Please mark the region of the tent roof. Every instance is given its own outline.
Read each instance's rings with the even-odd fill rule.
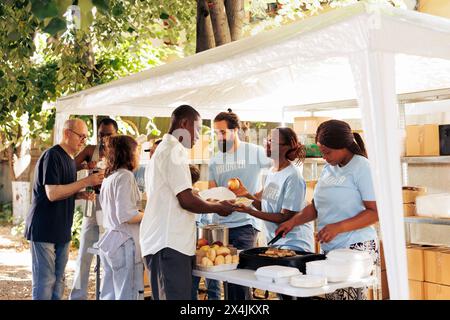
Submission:
[[[200,110],[203,117],[211,117],[229,107],[240,114],[243,120],[281,121],[281,107],[294,106],[330,101],[352,99],[356,97],[349,60],[353,54],[365,50],[378,50],[398,53],[396,57],[397,93],[403,93],[445,88],[450,88],[450,61],[437,58],[450,58],[450,22],[446,19],[388,7],[372,7],[362,2],[353,6],[342,8],[197,54],[168,64],[157,67],[59,99],[57,103],[57,112],[76,114],[94,114],[152,116],[169,116],[174,107],[186,103]]]

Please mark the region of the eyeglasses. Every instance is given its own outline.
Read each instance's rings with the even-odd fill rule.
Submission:
[[[69,129],[69,130],[78,136],[81,142],[84,142],[88,137],[86,135],[80,134],[71,129]]]

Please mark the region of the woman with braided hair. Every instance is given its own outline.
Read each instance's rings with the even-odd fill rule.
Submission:
[[[249,214],[264,221],[267,232],[266,236],[268,241],[275,237],[275,232],[281,223],[288,220],[305,207],[306,185],[300,169],[297,165],[303,162],[305,155],[305,147],[299,142],[296,134],[291,128],[285,127],[279,127],[272,130],[270,136],[267,140],[266,145],[266,155],[273,160],[273,164],[268,173],[261,191],[253,195],[249,193],[242,182],[239,183],[239,188],[233,191],[237,196],[244,197],[253,200],[252,207],[241,206],[238,210]],[[310,252],[314,252],[313,224],[307,223],[300,226],[296,226],[293,231],[284,238],[278,240],[275,244],[277,248]]]
[[[335,249],[344,248],[367,251],[374,257],[374,261],[378,261],[378,244],[376,232],[373,226],[378,220],[378,215],[369,162],[363,140],[358,133],[353,133],[350,127],[346,122],[338,120],[331,120],[323,123],[317,128],[316,142],[326,162],[315,189],[312,203],[278,228],[276,233],[288,234],[295,226],[302,225],[317,219],[318,230],[317,239],[321,244],[321,249],[325,253]],[[349,288],[338,290],[333,294],[326,296],[330,299],[356,299],[357,295],[356,289]],[[363,290],[363,298],[365,298],[367,290]]]

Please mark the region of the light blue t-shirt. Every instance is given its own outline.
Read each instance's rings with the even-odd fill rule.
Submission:
[[[196,219],[196,224],[198,227],[203,226],[204,226],[208,225],[212,223],[212,215],[214,214],[196,214],[195,221]]]
[[[298,212],[305,207],[306,184],[299,168],[292,164],[277,173],[270,170],[265,181],[261,204],[263,212],[278,214],[284,209]],[[314,252],[314,245],[313,224],[312,222],[295,227],[285,237],[278,240],[274,245],[278,247],[294,250]],[[267,232],[267,242],[275,237],[275,232],[279,225],[276,223],[264,221]]]
[[[326,225],[342,221],[354,217],[366,209],[362,201],[376,201],[369,162],[364,156],[354,155],[348,164],[343,167],[333,166],[326,164],[324,167],[315,189],[314,194],[314,202],[318,217],[318,228],[319,232]],[[321,248],[326,252],[339,248],[349,248],[350,245],[371,240],[376,240],[376,230],[371,226],[368,227],[339,234],[330,243],[321,243]]]
[[[228,187],[228,180],[232,178],[239,178],[243,183],[249,192],[253,194],[261,190],[261,174],[263,168],[269,168],[272,164],[272,160],[267,157],[263,148],[254,144],[244,142],[240,142],[238,149],[233,153],[223,153],[219,151],[210,161],[209,168],[209,180],[214,181],[218,187]],[[238,212],[233,212],[230,216],[224,217],[214,214],[213,219],[213,223],[223,224],[230,228],[238,227],[250,224],[257,230],[261,230],[262,225],[261,220],[244,213]]]

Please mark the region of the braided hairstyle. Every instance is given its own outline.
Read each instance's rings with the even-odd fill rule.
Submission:
[[[367,158],[367,154],[365,146],[361,136],[357,132],[353,133],[348,123],[338,120],[330,120],[320,124],[317,130],[316,137],[316,141],[325,146],[332,149],[347,149],[354,154],[356,154]]]

